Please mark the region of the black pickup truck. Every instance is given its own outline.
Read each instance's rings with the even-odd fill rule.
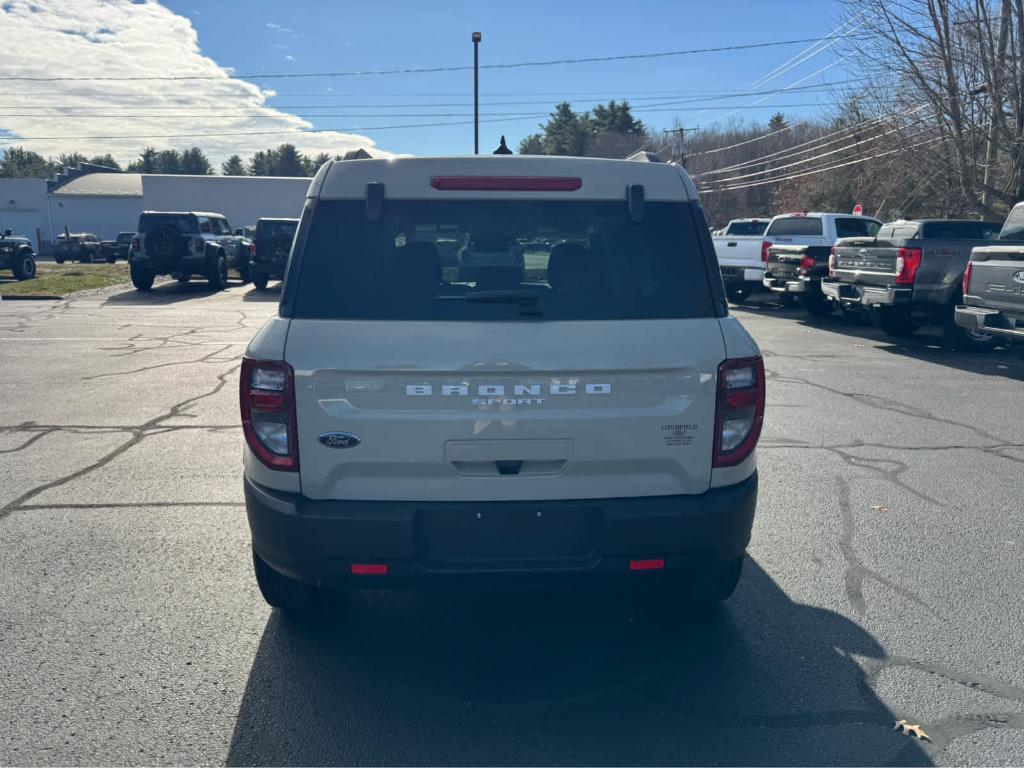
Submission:
[[[989,336],[1012,342],[1024,358],[1024,203],[1018,203],[1011,211],[995,243],[973,249],[962,282],[963,304],[956,306],[954,322],[968,333]]]
[[[848,238],[837,240],[830,259],[829,278],[822,282],[822,291],[826,297],[845,308],[869,311],[883,331],[892,336],[909,336],[924,325],[940,325],[951,342],[961,350],[978,350],[991,348],[996,343],[991,336],[970,333],[954,323],[954,308],[960,303],[962,276],[973,248],[990,243],[998,236],[999,224],[977,220],[924,219],[885,223],[874,238]]]
[[[770,290],[787,296],[796,297],[800,304],[811,314],[817,316],[824,316],[834,312],[835,306],[822,294],[821,285],[823,278],[827,277],[831,247],[827,245],[770,245],[768,249],[764,284]]]

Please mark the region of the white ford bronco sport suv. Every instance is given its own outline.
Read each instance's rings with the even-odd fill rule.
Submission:
[[[325,164],[311,183],[289,262],[280,307],[249,344],[241,369],[240,402],[244,436],[244,487],[257,581],[267,602],[290,612],[310,608],[319,588],[361,588],[430,580],[603,573],[678,586],[684,597],[702,602],[725,599],[737,586],[758,495],[755,448],[764,416],[764,366],[755,342],[728,312],[718,265],[695,187],[681,167],[653,162],[537,157],[472,157],[344,161]],[[524,257],[474,263],[469,282],[459,265],[442,266],[437,241],[501,242]]]

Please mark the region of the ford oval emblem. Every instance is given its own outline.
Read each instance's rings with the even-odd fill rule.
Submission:
[[[350,448],[358,446],[361,442],[359,436],[353,433],[345,432],[330,432],[319,435],[319,441],[324,445],[331,448]]]
[[[1024,271],[1018,271],[1013,275],[1012,279],[1017,283],[1024,284]]]

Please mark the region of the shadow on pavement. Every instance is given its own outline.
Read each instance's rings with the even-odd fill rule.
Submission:
[[[299,625],[273,613],[267,624],[249,678],[227,758],[228,765],[419,764],[929,764],[917,743],[892,731],[894,717],[872,692],[851,655],[880,658],[884,649],[860,627],[837,613],[792,602],[756,563],[750,560],[739,590],[725,606],[709,614],[690,616],[669,601],[619,590],[421,591],[355,595],[337,607],[334,620]]]
[[[128,306],[163,305],[214,295],[210,289],[206,280],[201,278],[194,278],[187,283],[183,284],[173,280],[156,284],[151,291],[145,292],[130,288],[118,293],[113,294],[106,298],[104,304],[116,304]],[[246,287],[236,278],[230,278],[228,284],[228,290]]]
[[[279,303],[281,299],[281,283],[273,282],[264,290],[260,290],[253,287],[243,295],[243,301],[250,302],[268,302]]]

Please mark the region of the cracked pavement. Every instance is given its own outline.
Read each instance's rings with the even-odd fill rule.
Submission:
[[[264,606],[252,577],[242,495],[236,377],[243,346],[276,307],[276,296],[236,285],[216,296],[198,285],[161,285],[149,297],[119,288],[64,302],[6,302],[0,305],[0,728],[0,764],[788,764],[1024,764],[1024,699],[1021,465],[1024,461],[1024,424],[1019,407],[1024,365],[1008,351],[972,356],[948,351],[934,334],[893,342],[866,325],[837,318],[816,321],[757,302],[735,312],[763,347],[769,376],[768,413],[759,454],[761,490],[748,566],[736,595],[715,613],[688,615],[665,594],[638,595],[616,588],[394,592],[339,598],[321,621],[291,624]],[[923,726],[932,741],[920,742],[891,729],[900,718]]]

